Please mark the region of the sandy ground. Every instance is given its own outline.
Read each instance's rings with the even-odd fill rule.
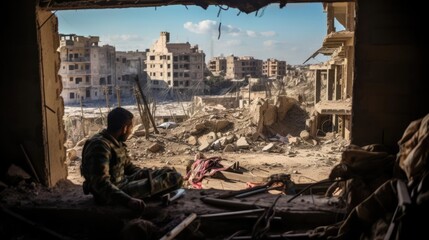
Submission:
[[[290,174],[292,179],[295,183],[306,183],[319,181],[327,178],[333,166],[339,163],[342,151],[347,142],[339,140],[336,141],[330,140],[315,146],[300,146],[289,148],[289,151],[282,153],[259,152],[245,151],[231,153],[215,152],[211,152],[203,153],[205,157],[222,157],[221,165],[230,166],[238,161],[239,169],[243,174],[231,173],[226,176],[227,179],[220,179],[217,177],[206,177],[203,181],[203,188],[207,189],[210,188],[232,190],[242,189],[247,187],[246,182],[258,182],[262,181],[272,174],[281,173]],[[130,148],[130,152],[133,159],[133,163],[141,167],[160,167],[165,166],[174,167],[184,175],[186,175],[186,167],[196,156],[192,153],[174,154],[166,149],[163,154],[143,154],[146,143]],[[68,173],[68,179],[76,184],[81,184],[83,180],[79,173],[80,159],[69,162]]]

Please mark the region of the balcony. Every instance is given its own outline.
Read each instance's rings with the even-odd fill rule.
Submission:
[[[90,57],[81,57],[77,58],[61,58],[61,61],[64,62],[90,62]]]
[[[327,100],[318,102],[315,106],[315,109],[318,113],[323,114],[330,114],[347,115],[351,115],[351,99],[345,99],[343,100]]]
[[[69,70],[64,74],[69,75],[89,75],[91,74],[91,70]]]

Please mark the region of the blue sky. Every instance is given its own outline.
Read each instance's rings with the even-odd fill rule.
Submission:
[[[270,5],[256,13],[247,14],[233,8],[222,10],[218,17],[219,7],[211,6],[206,10],[197,6],[184,6],[180,5],[163,7],[89,10],[75,10],[59,11],[55,12],[59,22],[59,33],[66,34],[75,34],[85,36],[100,36],[101,45],[108,44],[114,46],[117,51],[143,51],[151,46],[159,37],[161,31],[170,32],[170,42],[188,42],[192,45],[197,45],[206,53],[206,62],[212,57],[221,55],[252,56],[259,59],[275,58],[281,60],[286,60],[288,64],[301,64],[315,51],[321,46],[323,39],[326,34],[326,15],[323,11],[322,3],[307,3],[303,4],[288,4],[281,10],[277,4]],[[324,57],[320,56],[308,63],[317,63],[323,61]],[[221,30],[220,39],[218,29],[221,22]]]

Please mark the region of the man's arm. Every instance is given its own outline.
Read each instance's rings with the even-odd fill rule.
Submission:
[[[130,158],[127,148],[126,150],[126,159],[124,169],[125,175],[129,175],[128,176],[136,174],[136,173],[141,171],[142,169],[131,162],[131,156]]]

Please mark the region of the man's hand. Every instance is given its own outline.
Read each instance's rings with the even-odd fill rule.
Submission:
[[[143,211],[145,209],[146,205],[144,201],[140,199],[136,198],[131,198],[128,203],[128,207],[129,207],[134,210],[139,210]]]

